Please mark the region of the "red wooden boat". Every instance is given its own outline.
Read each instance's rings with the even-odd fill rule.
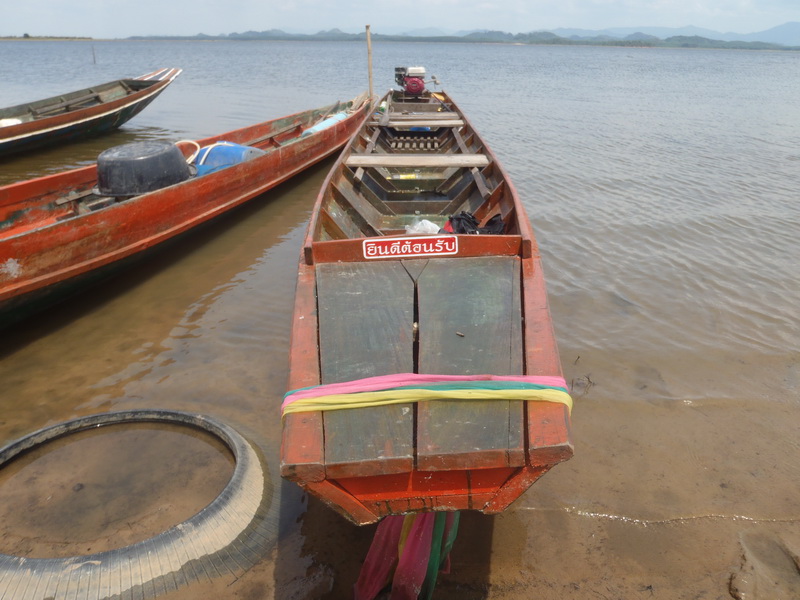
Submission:
[[[571,457],[570,406],[549,313],[540,258],[533,231],[515,189],[497,159],[447,93],[430,93],[415,71],[401,69],[397,79],[405,88],[387,94],[335,163],[317,199],[300,259],[291,345],[289,393],[284,403],[281,472],[357,524],[371,523],[389,515],[470,509],[493,514],[505,509],[552,466]]]
[[[182,70],[174,68],[166,68],[134,78],[116,80],[77,91],[37,101],[0,109],[0,156],[27,151],[59,143],[73,141],[89,136],[107,132],[117,128],[139,113],[174,81]]]
[[[281,183],[343,147],[371,112],[371,102],[366,96],[258,124],[195,142],[174,144],[167,142],[138,142],[109,149],[99,156],[97,165],[0,187],[0,327],[47,305],[64,294],[105,273],[110,268],[223,213]]]

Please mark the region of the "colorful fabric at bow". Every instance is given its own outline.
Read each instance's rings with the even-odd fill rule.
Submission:
[[[557,376],[512,376],[478,375],[462,376],[406,373],[373,377],[352,381],[308,387],[290,391],[285,395],[281,414],[325,410],[337,410],[433,400],[521,400],[555,402],[565,404],[571,412],[572,402],[565,380]]]
[[[379,525],[354,590],[355,600],[373,600],[384,587],[391,583],[390,600],[426,600],[431,599],[439,572],[449,572],[449,555],[457,534],[460,512],[438,512],[386,517]]]

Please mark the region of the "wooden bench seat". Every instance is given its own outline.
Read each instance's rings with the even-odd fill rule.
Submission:
[[[397,121],[408,120],[414,120],[422,118],[433,120],[459,120],[460,116],[457,112],[449,111],[420,111],[398,112],[389,112],[389,118]]]
[[[411,120],[400,120],[392,119],[371,124],[400,129],[405,129],[415,127],[427,127],[431,128],[446,127],[462,127],[466,124],[463,120],[455,119],[438,119],[418,118]]]
[[[427,155],[423,154],[411,154],[389,153],[376,154],[351,154],[346,160],[346,165],[352,167],[419,168],[481,168],[489,165],[489,158],[483,154],[464,154],[460,153]]]

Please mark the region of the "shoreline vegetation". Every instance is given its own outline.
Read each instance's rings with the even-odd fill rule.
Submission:
[[[31,36],[27,34],[21,36],[4,36],[0,35],[0,41],[98,41],[93,38],[84,36]]]
[[[611,46],[641,48],[700,48],[723,49],[800,51],[800,46],[789,46],[768,42],[724,41],[698,36],[677,35],[662,39],[645,33],[635,33],[621,39],[608,36],[580,37],[562,37],[547,31],[513,34],[500,31],[482,31],[460,36],[455,35],[425,36],[371,34],[372,41],[443,43],[496,43],[518,45],[560,45]],[[213,36],[204,34],[189,36],[134,36],[112,40],[87,37],[52,36],[0,36],[0,41],[169,41],[256,41],[260,40],[279,41],[365,41],[365,32],[351,34],[335,29],[314,34],[293,34],[274,29],[260,32],[251,31]]]

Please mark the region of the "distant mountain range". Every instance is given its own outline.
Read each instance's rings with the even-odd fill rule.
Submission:
[[[543,30],[514,34],[498,31],[481,30],[463,31],[446,31],[434,28],[373,32],[373,38],[397,41],[429,41],[450,42],[457,41],[544,44],[558,44],[562,43],[689,47],[743,48],[762,49],[774,48],[800,50],[800,22],[790,22],[764,31],[746,34],[726,33],[690,26],[679,28],[652,27],[614,28],[595,30],[561,28],[548,31]],[[199,34],[195,36],[156,36],[160,39],[300,40],[324,40],[343,41],[363,39],[366,32],[348,33],[335,29],[309,34],[272,29],[264,31],[253,31],[216,35]],[[140,35],[129,39],[143,39]],[[145,39],[155,39],[152,35]]]
[[[551,32],[565,38],[580,37],[589,37],[604,35],[619,39],[624,39],[637,33],[653,36],[662,39],[677,36],[698,36],[710,39],[730,42],[734,41],[770,43],[788,46],[800,46],[800,22],[790,22],[764,31],[746,34],[730,32],[723,33],[715,31],[691,26],[680,28],[647,27],[637,28],[615,28],[593,31],[574,29],[556,29]]]
[[[597,39],[616,40],[632,39],[639,34],[664,40],[671,37],[682,36],[690,37],[697,36],[713,40],[726,41],[759,42],[791,46],[800,46],[800,22],[790,22],[759,32],[745,34],[732,32],[722,32],[691,26],[678,28],[656,27],[642,27],[612,28],[597,30],[562,28],[546,30],[536,30],[536,32],[548,32],[563,38],[577,40],[593,40]],[[436,29],[429,28],[410,31],[381,31],[380,33],[418,37],[428,37],[451,36],[462,37],[478,33],[487,33],[487,30],[455,31],[448,32]]]

